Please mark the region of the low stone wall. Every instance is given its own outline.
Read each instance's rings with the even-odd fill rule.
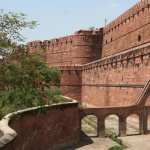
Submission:
[[[0,128],[2,135],[0,138],[0,146],[2,150],[52,150],[64,148],[77,142],[78,142],[79,139],[80,129],[79,114],[78,103],[76,102],[71,102],[64,104],[60,104],[49,106],[40,107],[27,109],[22,111],[20,111],[7,115],[0,123]]]

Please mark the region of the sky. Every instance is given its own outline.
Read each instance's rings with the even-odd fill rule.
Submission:
[[[25,13],[28,17],[29,20],[34,20],[38,21],[38,26],[33,30],[27,30],[27,29],[23,31],[23,35],[27,38],[25,40],[26,42],[36,40],[47,40],[72,34],[76,31],[82,29],[88,29],[91,27],[99,28],[105,24],[106,19],[108,23],[114,19],[126,10],[138,2],[138,0],[0,0],[0,9],[2,9],[5,11],[21,12]]]

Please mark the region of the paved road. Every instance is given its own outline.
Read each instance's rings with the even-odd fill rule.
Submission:
[[[125,146],[126,145],[128,148],[125,150],[150,150],[150,135],[141,135],[137,136],[133,136],[121,137],[122,140]]]

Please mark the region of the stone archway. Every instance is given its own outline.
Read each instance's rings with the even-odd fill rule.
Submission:
[[[82,117],[81,124],[81,131],[85,133],[83,134],[85,134],[90,137],[94,136],[98,136],[98,118],[94,115],[89,115],[85,116],[83,119]]]
[[[129,115],[126,119],[126,135],[133,135],[140,134],[140,124],[139,115],[135,114],[133,114]]]
[[[108,135],[112,134],[119,135],[119,117],[117,115],[113,114],[108,116],[105,118],[105,134]]]

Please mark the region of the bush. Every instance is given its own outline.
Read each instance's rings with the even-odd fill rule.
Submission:
[[[62,97],[61,98],[61,93],[59,89],[60,77],[60,72],[55,68],[49,68],[40,56],[41,55],[30,55],[26,53],[17,54],[19,53],[11,55],[5,62],[4,62],[0,64],[0,110],[1,116],[13,111],[29,107],[40,106],[45,104],[49,104],[56,103],[64,101]]]
[[[107,130],[106,133],[106,137],[109,137],[110,138],[117,143],[121,145],[122,145],[122,141],[119,139],[118,138],[118,137],[114,131],[112,130]]]

